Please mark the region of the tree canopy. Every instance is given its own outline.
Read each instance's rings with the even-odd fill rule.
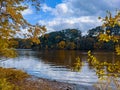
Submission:
[[[26,37],[32,40],[32,42],[40,43],[39,39],[37,38],[39,35],[40,34],[46,31],[46,30],[45,26],[36,25],[32,25],[25,20],[22,14],[22,11],[26,10],[30,6],[34,7],[36,11],[37,10],[40,10],[40,4],[41,0],[0,0],[0,57],[1,55],[4,56],[14,56],[15,54],[13,47],[14,43],[16,43],[14,39],[14,36],[17,34],[22,34],[20,33],[24,34],[21,31],[21,29],[26,29],[29,31],[26,33],[24,33],[25,37]]]
[[[101,41],[110,42],[108,41],[113,41],[116,45],[115,44],[115,49],[118,55],[120,55],[120,38],[119,31],[118,27],[117,29],[114,33],[114,35],[110,29],[111,28],[118,26],[120,26],[120,11],[118,10],[115,15],[111,15],[113,14],[109,11],[107,11],[107,14],[105,18],[98,17],[100,18],[98,19],[102,19],[103,23],[103,25],[102,25],[104,29],[104,33],[99,34],[99,40]],[[117,35],[115,34],[117,31]]]

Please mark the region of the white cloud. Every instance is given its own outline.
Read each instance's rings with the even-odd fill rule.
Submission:
[[[22,15],[28,15],[33,14],[33,12],[31,8],[29,8],[27,9],[23,11],[22,10]]]
[[[52,11],[52,8],[47,6],[46,4],[42,4],[41,8],[43,12]]]
[[[54,11],[53,9],[53,14],[59,15],[63,15],[67,13],[68,12],[68,8],[66,4],[64,3],[60,4],[58,4],[55,9]]]
[[[97,26],[101,25],[101,23],[98,19],[99,15],[100,16],[104,17],[106,14],[106,10],[110,10],[112,12],[116,10],[117,7],[119,10],[119,5],[118,5],[120,2],[120,0],[98,0],[100,1],[96,0],[63,0],[63,2],[58,4],[53,8],[48,6],[45,3],[42,7],[42,9],[45,13],[49,13],[48,12],[55,17],[50,19],[39,20],[39,23],[43,25],[46,25],[47,29],[48,27],[48,32],[59,30],[70,28],[77,28],[79,29],[84,33],[91,28],[93,28]]]
[[[99,23],[99,26],[101,24],[99,20],[98,22],[98,19],[94,17],[84,16],[81,17],[77,18],[76,17],[64,18],[54,18],[53,20],[49,21],[40,20],[39,23],[39,24],[46,25],[46,26],[48,30],[48,32],[55,31],[57,31],[70,28],[77,28],[83,32],[84,34],[87,29],[88,31],[88,28],[92,27],[90,28],[94,28],[95,25],[96,27]]]

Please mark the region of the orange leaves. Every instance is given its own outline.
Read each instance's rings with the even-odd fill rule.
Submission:
[[[62,41],[58,43],[58,47],[61,49],[64,49],[66,45],[65,41]]]
[[[72,50],[76,48],[76,44],[73,42],[68,42],[66,45],[67,48],[71,50]]]
[[[11,54],[15,51],[12,48],[13,44],[17,44],[15,43],[11,43],[14,41],[9,41],[9,39],[14,38],[15,35],[18,35],[23,34],[21,35],[27,38],[31,38],[31,40],[35,43],[39,44],[40,42],[38,38],[41,34],[43,34],[46,30],[45,26],[41,26],[35,25],[37,26],[32,25],[25,20],[22,15],[21,12],[22,11],[28,8],[28,6],[33,5],[34,5],[34,6],[37,10],[40,6],[39,7],[40,1],[38,0],[29,0],[30,3],[28,4],[27,0],[1,0],[0,3],[1,8],[5,9],[1,12],[0,13],[0,41],[2,41],[0,45],[1,46],[0,49],[0,53],[1,55],[10,56],[7,54],[7,50],[10,55],[11,52]],[[22,32],[21,29],[27,29],[29,30],[25,33]],[[4,42],[1,40],[5,40]],[[4,44],[4,48],[3,46]]]
[[[1,55],[7,57],[13,58],[17,56],[17,54],[14,49],[9,49],[5,48],[4,51],[3,49]]]
[[[1,68],[0,66],[0,89],[3,90],[21,90],[21,87],[19,87],[15,84],[18,83],[20,80],[20,82],[29,77],[29,75],[24,72],[20,70],[15,70],[8,68],[10,69]]]
[[[100,62],[95,56],[91,54],[91,51],[88,51],[88,62],[92,65],[90,66],[94,67],[95,70],[97,75],[98,75],[99,79],[105,79],[107,75],[108,76],[114,76],[115,77],[119,75],[120,74],[118,74],[120,70],[120,65],[119,67],[120,62],[119,61],[112,63],[104,61],[105,62]]]
[[[119,25],[120,27],[120,9],[119,12],[118,10],[114,16],[113,16],[111,12],[107,11],[107,14],[105,18],[102,18],[100,17],[98,18],[103,20],[103,26],[104,28],[109,27],[114,27],[115,25]],[[119,39],[120,40],[119,36],[110,35],[110,30],[107,30],[103,33],[105,34],[100,34],[99,37],[99,41],[103,41],[107,42],[111,40],[116,43],[118,43]],[[118,46],[115,48],[118,55],[120,55],[120,48]]]
[[[98,17],[100,18],[98,19],[102,19],[103,23],[103,27],[110,26],[110,27],[114,27],[116,25],[120,25],[120,20],[119,22],[120,18],[120,11],[117,11],[115,16],[114,17],[110,11],[107,11],[107,14],[105,18]]]
[[[115,48],[117,55],[120,55],[120,46],[118,44]]]
[[[111,40],[111,36],[106,34],[100,34],[99,37],[99,41],[106,41],[107,42]]]
[[[11,18],[8,18],[12,20],[12,24],[13,23],[22,25],[25,24],[25,19],[24,21],[22,14],[18,11],[21,10],[17,7],[12,7],[8,6],[6,9],[7,15],[8,13]]]
[[[0,55],[7,57],[15,57],[17,55],[15,51],[12,47],[16,44],[18,43],[16,42],[15,41],[11,39],[12,40],[4,39],[0,39]]]
[[[79,56],[78,58],[77,56],[76,61],[73,66],[73,71],[77,71],[75,72],[81,71],[82,67],[84,64],[81,60]]]
[[[40,42],[40,40],[36,37],[32,37],[34,38],[29,38],[31,39],[33,43],[39,44]]]
[[[99,41],[103,41],[107,42],[111,40],[114,42],[118,42],[118,38],[116,36],[105,34],[100,34],[99,37]]]
[[[30,29],[28,29],[28,32],[32,33],[32,30]]]
[[[24,34],[28,36],[27,38],[31,39],[32,41],[33,42],[37,44],[41,43],[39,42],[41,41],[37,38],[46,32],[46,30],[45,26],[40,26],[36,25],[35,27],[28,29],[28,31],[29,33]]]

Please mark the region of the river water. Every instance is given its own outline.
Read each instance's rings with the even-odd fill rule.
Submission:
[[[95,70],[90,65],[87,61],[87,52],[76,51],[72,50],[47,50],[41,51],[23,50],[18,50],[18,57],[14,58],[8,58],[1,61],[0,64],[1,67],[11,68],[15,68],[23,70],[29,74],[32,75],[42,78],[64,82],[72,83],[75,84],[79,84],[87,86],[90,86],[94,84],[98,81],[98,77],[96,74]],[[115,53],[111,52],[93,52],[94,56],[96,56],[99,61],[102,62],[104,61],[113,63],[117,61],[115,60],[120,60],[120,56],[116,56]],[[80,67],[80,71],[79,72],[73,71],[72,66],[73,68],[73,64],[76,62],[76,57],[80,57],[82,63],[84,63],[84,65]]]

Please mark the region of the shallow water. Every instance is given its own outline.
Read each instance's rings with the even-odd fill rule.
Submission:
[[[97,76],[95,71],[87,61],[87,52],[83,52],[71,50],[58,50],[54,51],[50,50],[51,51],[46,50],[44,51],[40,51],[24,50],[18,50],[19,56],[15,58],[11,59],[6,59],[0,62],[0,66],[8,68],[14,68],[21,69],[30,74],[41,78],[45,78],[58,81],[71,83],[85,85],[85,86],[92,85],[98,81],[98,76]],[[114,63],[115,61],[120,59],[120,57],[115,55],[115,53],[111,52],[95,52],[93,53],[101,63],[102,62],[104,61]],[[75,58],[79,56],[80,58],[82,63],[84,63],[84,65],[79,68],[81,68],[79,72],[76,72],[72,70],[73,65],[76,61]]]

